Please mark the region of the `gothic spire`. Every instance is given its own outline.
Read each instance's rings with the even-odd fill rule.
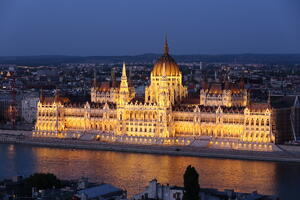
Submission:
[[[164,55],[168,55],[169,54],[169,50],[167,38],[167,34],[165,37],[164,51]]]
[[[125,62],[123,62],[122,73],[121,79],[121,83],[120,87],[123,88],[127,88],[128,90],[128,85],[126,71],[126,67]]]
[[[119,94],[119,103],[122,105],[124,105],[124,103],[129,101],[129,91],[127,79],[126,72],[126,68],[125,61],[123,64],[121,80]]]
[[[125,62],[123,62],[122,73],[122,77],[126,77],[127,79],[126,72],[126,67]]]

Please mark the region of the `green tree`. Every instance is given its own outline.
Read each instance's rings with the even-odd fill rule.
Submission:
[[[195,168],[190,165],[186,168],[186,170],[184,174],[184,191],[183,200],[199,200],[199,193],[200,189],[199,182],[199,175],[196,170]]]

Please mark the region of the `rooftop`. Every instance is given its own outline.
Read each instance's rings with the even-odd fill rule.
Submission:
[[[88,188],[78,191],[77,195],[81,195],[82,194],[86,195],[88,199],[95,198],[100,196],[104,197],[106,196],[115,194],[120,193],[120,194],[124,192],[123,190],[114,186],[110,184],[100,184],[100,185],[93,187]]]

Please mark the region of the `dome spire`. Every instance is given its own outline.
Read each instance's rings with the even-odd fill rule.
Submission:
[[[169,54],[169,50],[167,38],[167,34],[165,37],[164,51],[164,55],[168,55]]]

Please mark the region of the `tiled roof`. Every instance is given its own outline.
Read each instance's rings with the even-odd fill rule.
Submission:
[[[122,193],[123,191],[123,190],[114,186],[110,184],[102,184],[97,186],[89,188],[88,188],[78,191],[77,195],[78,194],[79,195],[83,194],[87,196],[88,199],[90,199],[99,197],[108,196],[106,195],[118,192]]]

